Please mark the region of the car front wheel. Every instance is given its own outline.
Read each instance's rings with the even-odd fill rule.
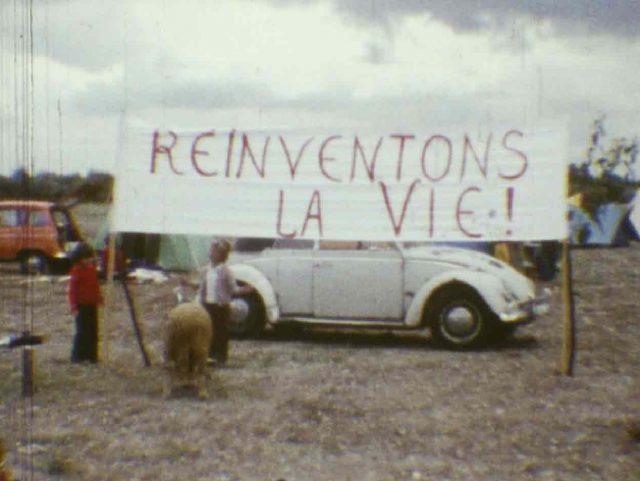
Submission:
[[[428,322],[432,336],[438,343],[450,348],[458,349],[476,347],[486,342],[490,330],[491,314],[485,303],[475,291],[468,287],[456,286],[447,289],[437,294],[429,309]]]

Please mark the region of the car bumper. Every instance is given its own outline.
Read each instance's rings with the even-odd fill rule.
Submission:
[[[533,321],[537,317],[546,314],[549,310],[550,289],[544,289],[538,296],[521,303],[515,303],[509,306],[505,311],[501,312],[498,316],[502,322],[510,324],[520,324]]]

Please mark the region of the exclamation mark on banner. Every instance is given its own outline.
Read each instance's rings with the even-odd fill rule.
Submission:
[[[506,192],[507,196],[507,220],[510,226],[513,218],[513,207],[514,187],[508,187]],[[507,237],[512,235],[512,231],[510,227],[508,227],[506,233]]]

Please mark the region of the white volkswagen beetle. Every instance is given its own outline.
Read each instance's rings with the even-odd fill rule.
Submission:
[[[232,331],[239,335],[257,335],[267,325],[289,322],[351,327],[420,330],[428,327],[436,341],[453,348],[474,347],[485,343],[497,335],[513,331],[517,326],[531,321],[548,310],[548,293],[536,296],[534,283],[508,265],[488,255],[463,248],[424,246],[405,247],[396,244],[379,246],[356,243],[330,243],[307,241],[276,241],[272,246],[258,253],[236,252],[228,262],[238,282],[251,285],[256,289],[253,294],[234,299]]]

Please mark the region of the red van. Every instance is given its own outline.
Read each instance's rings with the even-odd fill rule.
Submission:
[[[70,210],[65,206],[43,201],[15,200],[0,201],[0,261],[19,261],[23,273],[35,272],[46,273],[60,269],[68,269],[70,262],[70,256],[72,251],[83,238],[80,230]]]

